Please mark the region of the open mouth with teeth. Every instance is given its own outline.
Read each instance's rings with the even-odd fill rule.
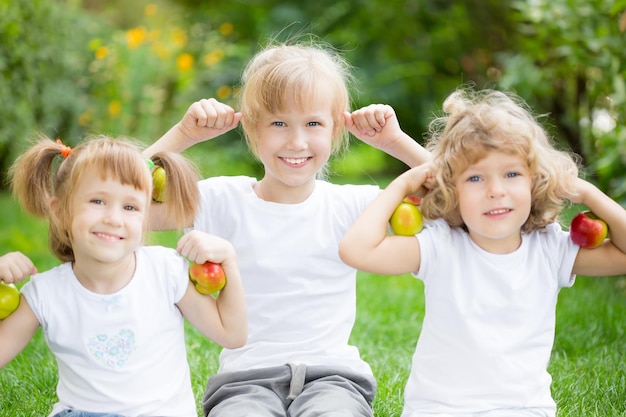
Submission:
[[[122,237],[102,232],[94,232],[95,236],[104,241],[117,242],[123,239]]]
[[[513,210],[506,208],[502,208],[500,209],[495,209],[487,212],[486,214],[489,215],[498,215],[505,214]]]
[[[281,158],[285,163],[291,166],[300,166],[304,164],[310,159],[312,159],[310,157],[290,158],[282,157],[284,158]]]

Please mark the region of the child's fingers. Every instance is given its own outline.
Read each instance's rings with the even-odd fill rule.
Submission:
[[[12,252],[3,256],[0,263],[0,280],[8,284],[12,283],[16,283],[31,275],[37,274],[37,269],[29,258],[20,252]]]
[[[186,115],[191,123],[197,127],[204,128],[208,128],[220,130],[235,128],[241,117],[240,113],[235,112],[233,108],[212,98],[209,99],[202,99],[192,104],[188,110]]]
[[[371,104],[371,105],[364,107],[353,112],[351,115],[352,122],[355,129],[362,135],[372,136],[382,131],[389,117],[393,116],[393,110],[390,105],[378,104]]]

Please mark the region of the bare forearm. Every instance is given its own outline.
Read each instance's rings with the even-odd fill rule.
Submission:
[[[143,151],[143,155],[148,158],[157,153],[167,151],[179,153],[184,151],[192,145],[183,134],[180,128],[180,123],[178,123],[173,126],[159,139]]]
[[[399,160],[400,160],[410,167],[415,167],[431,160],[431,154],[416,141],[404,132],[401,132],[401,137],[389,144],[383,151]]]
[[[410,167],[415,167],[430,160],[430,153],[401,129],[394,110],[391,106],[380,104],[371,104],[351,113],[345,112],[344,117],[347,129],[360,140],[404,162]]]
[[[341,259],[348,264],[358,269],[372,271],[373,264],[376,264],[375,257],[371,256],[386,238],[388,227],[388,220],[398,204],[407,194],[406,188],[401,181],[396,179],[371,203],[353,224],[341,241],[339,252]]]
[[[217,307],[223,325],[225,337],[228,340],[223,345],[226,347],[235,348],[243,346],[247,339],[247,311],[243,287],[238,271],[227,270],[227,284],[221,291],[217,300]]]

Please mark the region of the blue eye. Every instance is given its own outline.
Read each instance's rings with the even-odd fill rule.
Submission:
[[[309,126],[318,126],[321,124],[318,122],[312,121],[314,122],[310,122],[306,125]]]
[[[285,123],[284,122],[276,121],[277,122],[273,122],[272,125],[276,126],[281,127],[285,126]]]
[[[515,172],[510,172],[505,175],[509,178],[513,178],[519,176],[519,173]]]
[[[468,181],[471,182],[476,182],[480,181],[480,177],[478,176],[472,176],[468,178]]]

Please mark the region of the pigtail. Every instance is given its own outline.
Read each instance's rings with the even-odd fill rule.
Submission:
[[[197,168],[186,158],[174,152],[159,152],[150,158],[155,163],[155,168],[162,167],[166,174],[166,180],[165,195],[163,201],[168,202],[165,205],[166,214],[167,218],[174,220],[177,229],[181,229],[193,223],[197,213],[200,199],[197,184],[200,178]]]
[[[9,170],[9,178],[11,182],[12,191],[14,196],[25,210],[38,217],[49,217],[50,199],[53,194],[54,185],[53,180],[55,167],[61,156],[62,151],[69,148],[42,135],[28,150],[17,158]]]

